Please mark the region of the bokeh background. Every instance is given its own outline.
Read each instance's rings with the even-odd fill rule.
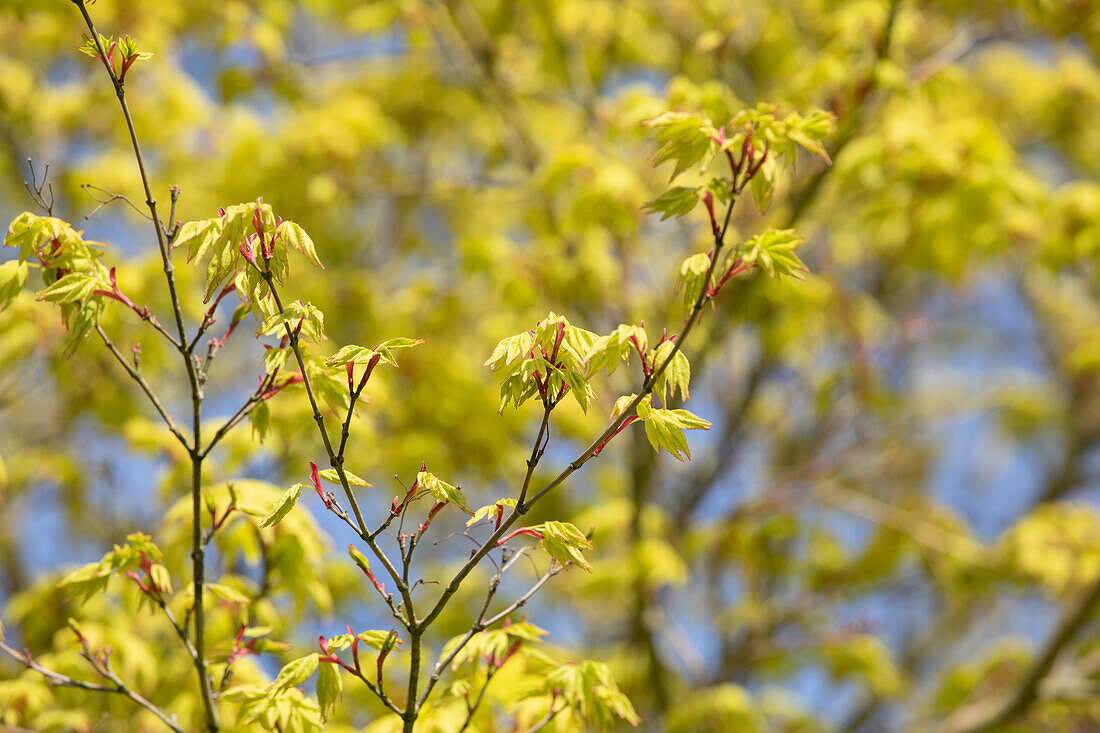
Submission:
[[[481,505],[515,490],[538,419],[535,408],[497,412],[497,380],[481,365],[495,343],[555,311],[598,333],[643,319],[653,333],[680,323],[679,261],[707,245],[704,221],[658,222],[641,205],[664,190],[670,170],[652,168],[643,120],[670,108],[703,112],[719,123],[756,102],[834,111],[839,129],[826,143],[835,163],[800,159],[763,215],[745,201],[733,214],[738,236],[793,225],[805,236],[806,281],[738,280],[705,317],[688,350],[694,371],[691,407],[715,427],[694,435],[690,464],[655,455],[640,430],[628,432],[537,510],[594,530],[593,572],[560,574],[526,609],[560,655],[608,662],[650,731],[833,731],[958,730],[959,710],[1014,702],[994,730],[1063,732],[1100,730],[1100,604],[1073,615],[1100,577],[1100,392],[1100,64],[1100,5],[1093,0],[530,0],[306,0],[100,0],[91,9],[105,34],[131,33],[153,54],[126,81],[136,125],[162,203],[170,183],[182,187],[177,218],[195,220],[257,195],[312,234],[326,270],[296,269],[292,291],[324,309],[332,344],[373,344],[398,335],[428,340],[370,388],[347,465],[376,485],[361,502],[377,518],[424,461]],[[0,610],[8,635],[65,669],[81,670],[65,619],[72,615],[127,652],[118,664],[139,688],[187,715],[191,685],[169,630],[121,588],[80,608],[53,586],[69,567],[96,559],[129,532],[143,529],[163,544],[181,586],[187,564],[186,459],[106,351],[94,340],[65,358],[57,313],[25,295],[0,316]],[[48,163],[58,215],[106,244],[124,291],[167,317],[158,258],[148,223],[122,201],[100,208],[81,184],[143,200],[112,89],[94,61],[76,53],[83,29],[74,6],[61,0],[5,0],[0,9],[0,220],[32,207],[21,182]],[[344,627],[387,628],[387,613],[343,556],[348,530],[303,498],[295,541],[272,546],[242,530],[224,540],[214,567],[265,594],[262,613],[299,652]],[[208,467],[210,485],[235,477],[274,492],[302,479],[322,453],[303,395],[289,389],[271,403],[271,428],[262,445],[246,426],[221,446]],[[47,688],[9,660],[0,660],[0,721],[41,729],[155,730],[122,701]],[[262,374],[262,349],[248,334],[228,345],[207,386],[209,424],[235,411]],[[562,406],[544,468],[551,475],[602,429],[611,403],[635,384],[623,371],[598,388],[602,402],[588,414]],[[177,414],[188,398],[182,372],[146,326],[114,310],[103,321],[119,345],[142,343],[144,366]],[[359,729],[383,713],[366,693],[348,689],[332,726]],[[440,579],[469,552],[460,536],[440,542],[417,570]],[[442,621],[435,648],[477,612],[481,576]],[[201,273],[181,265],[188,316],[201,316]],[[259,677],[291,655],[246,659]],[[534,572],[524,568],[504,589],[517,596]],[[1029,690],[1030,675],[1049,653],[1054,658]]]

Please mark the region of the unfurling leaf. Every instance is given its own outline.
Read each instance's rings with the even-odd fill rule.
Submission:
[[[326,469],[319,472],[319,477],[328,482],[337,485],[342,485],[340,479],[338,472],[334,469]],[[347,470],[344,470],[344,474],[349,484],[367,487],[372,487],[372,485],[363,479]]]
[[[311,263],[320,268],[325,269],[317,255],[313,241],[301,226],[291,221],[283,221],[276,227],[276,237],[281,237],[288,243],[308,258]]]
[[[739,245],[739,255],[743,264],[750,266],[755,264],[760,266],[772,278],[785,275],[800,279],[807,269],[793,250],[805,240],[792,229],[780,230],[768,229]]]
[[[588,572],[592,572],[592,568],[580,551],[592,548],[592,544],[578,528],[568,522],[548,521],[532,528],[542,535],[541,545],[552,557],[564,566],[570,563],[577,564]]]
[[[658,144],[658,149],[653,158],[654,166],[671,159],[676,164],[671,178],[674,179],[681,173],[712,155],[716,149],[714,137],[718,131],[710,121],[694,115],[672,112],[666,112],[654,118],[644,121],[643,125],[654,129],[654,139]]]
[[[319,666],[317,681],[317,695],[322,717],[327,721],[328,714],[335,705],[336,700],[342,692],[342,682],[338,665],[331,663],[326,663]]]
[[[15,299],[21,292],[26,282],[29,267],[24,263],[13,260],[0,265],[0,312],[8,308]]]
[[[711,423],[683,409],[654,409],[651,405],[651,400],[648,398],[637,405],[637,414],[644,422],[647,437],[655,451],[663,448],[679,460],[690,459],[691,455],[685,433],[686,430],[709,430]]]
[[[684,402],[689,398],[690,370],[690,364],[687,357],[682,350],[678,350],[675,354],[657,382],[656,391],[665,401],[679,390],[681,398]],[[653,352],[652,362],[656,368],[660,368],[675,348],[676,342],[672,340],[665,340]]]
[[[422,471],[417,474],[416,482],[419,488],[430,492],[437,502],[453,503],[469,515],[471,513],[460,489],[443,481],[426,471]]]
[[[682,217],[691,212],[699,201],[698,188],[677,186],[670,189],[656,198],[649,201],[645,204],[644,209],[647,213],[660,213],[662,221],[672,217]]]
[[[505,508],[514,508],[516,504],[516,500],[511,498],[505,498],[493,503],[482,507],[475,511],[465,525],[469,527],[483,519],[490,518],[495,520],[497,517],[502,515]]]

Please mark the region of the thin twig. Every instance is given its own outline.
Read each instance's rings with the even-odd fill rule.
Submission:
[[[121,194],[112,193],[92,184],[85,183],[79,186],[98,204],[91,212],[83,216],[85,220],[88,220],[105,207],[116,201],[121,201],[125,203],[129,206],[137,213],[144,218],[151,221],[151,217],[145,213],[125,195]]]
[[[110,352],[133,380],[137,383],[163,420],[170,431],[186,450],[191,451],[191,446],[181,431],[172,415],[168,412],[159,398],[137,368],[129,363],[108,336],[102,327],[97,322],[95,329]]]
[[[168,235],[159,218],[144,160],[122,82],[117,75],[102,44],[99,33],[87,9],[85,0],[71,0],[80,11],[98,52],[99,58],[113,85],[127,127],[144,192],[155,231],[169,295],[178,332],[178,342],[174,342],[181,355],[188,377],[192,400],[192,419],[193,437],[191,449],[192,543],[195,631],[194,646],[197,652],[194,662],[202,697],[207,729],[212,733],[219,729],[219,719],[205,654],[205,621],[203,592],[205,576],[201,521],[202,515],[202,457],[200,453],[203,388],[188,343],[187,332],[180,299],[176,287]],[[173,203],[178,191],[173,190]]]
[[[958,709],[934,728],[941,733],[985,733],[999,729],[1007,722],[1027,710],[1038,698],[1041,684],[1047,677],[1060,654],[1090,619],[1093,609],[1100,604],[1100,577],[1082,590],[1072,604],[1067,607],[1052,634],[1017,684],[1004,694],[970,704]]]
[[[109,686],[75,679],[42,666],[33,660],[29,652],[20,653],[0,640],[0,650],[18,661],[31,670],[43,676],[50,685],[75,688],[90,691],[123,695],[153,714],[175,733],[184,733],[184,729],[174,722],[174,716],[170,717],[163,711],[144,697],[130,689],[114,672],[109,663],[101,664],[89,655],[85,656],[100,675],[113,682]]]

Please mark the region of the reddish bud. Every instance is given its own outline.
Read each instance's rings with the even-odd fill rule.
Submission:
[[[521,528],[513,531],[499,540],[496,546],[500,546],[507,543],[511,539],[519,535],[526,535],[538,539],[543,539],[542,533],[532,528]]]
[[[424,522],[419,526],[418,530],[420,534],[423,534],[429,527],[436,514],[445,506],[446,502],[436,502],[435,504],[429,512]]]
[[[375,368],[380,360],[382,354],[375,353],[368,362],[364,373],[356,389],[361,392],[365,386]]]
[[[331,509],[332,503],[327,495],[323,490],[320,481],[318,467],[313,461],[310,461],[311,470],[310,474],[310,478],[315,490],[320,497],[327,508]]]
[[[720,233],[720,229],[714,207],[712,192],[708,190],[704,194],[703,201],[709,217],[712,229],[712,233],[716,236]]]
[[[358,648],[359,638],[353,631],[350,625],[346,625],[347,632],[352,638],[352,642],[351,646],[352,650],[354,665],[356,673],[360,673],[360,664],[357,646]]]
[[[505,654],[496,665],[498,668],[502,666],[518,651],[522,644],[523,639],[517,639],[511,646]]]
[[[603,442],[593,451],[593,456],[598,456],[611,440],[626,428],[626,427],[640,419],[636,414],[628,418]]]
[[[257,266],[253,243],[253,237],[250,237],[243,240],[239,247],[240,252],[247,262],[254,266]]]

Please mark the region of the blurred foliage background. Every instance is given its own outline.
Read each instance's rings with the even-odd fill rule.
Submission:
[[[663,191],[669,170],[652,168],[642,120],[670,108],[704,112],[718,122],[762,100],[788,111],[820,106],[836,113],[839,131],[826,142],[835,164],[801,160],[763,216],[744,202],[732,222],[741,237],[770,226],[799,228],[811,274],[803,281],[738,280],[695,332],[692,409],[716,425],[694,439],[691,463],[656,458],[640,430],[629,432],[533,513],[594,527],[594,572],[560,574],[526,609],[562,655],[607,661],[650,731],[1088,731],[1100,728],[1100,492],[1100,272],[1100,4],[1093,0],[530,0],[305,0],[99,0],[92,10],[105,34],[131,33],[155,55],[130,76],[126,89],[159,198],[180,185],[179,219],[192,220],[258,196],[311,233],[327,270],[296,270],[293,290],[324,309],[332,343],[374,343],[399,335],[428,340],[370,386],[348,467],[377,486],[361,503],[379,518],[422,462],[465,488],[475,506],[515,492],[538,418],[535,409],[497,413],[497,380],[481,365],[495,343],[555,311],[596,332],[644,319],[650,330],[679,325],[678,262],[706,246],[706,227],[642,216],[642,203]],[[79,608],[53,587],[62,573],[139,529],[158,538],[181,585],[188,565],[186,457],[97,341],[64,358],[57,314],[25,295],[0,316],[0,596],[7,633],[62,671],[88,676],[64,620],[75,615],[95,639],[123,650],[115,665],[139,689],[187,719],[199,704],[190,666],[162,619],[139,609],[129,588]],[[81,20],[69,1],[7,0],[0,9],[0,219],[28,209],[26,158],[49,165],[58,214],[108,246],[125,292],[167,314],[155,243],[144,220],[120,201],[100,209],[81,184],[144,200],[110,85],[79,47]],[[348,531],[304,499],[284,534],[230,532],[220,538],[215,568],[263,596],[250,613],[300,650],[344,627],[388,628],[387,613],[340,551]],[[233,478],[264,506],[321,455],[306,401],[291,388],[271,403],[271,430],[262,444],[245,428],[221,446],[208,467],[211,487]],[[46,730],[153,730],[158,725],[122,700],[51,688],[10,660],[0,660],[0,722]],[[236,410],[263,371],[261,347],[246,337],[228,345],[208,384],[210,424]],[[103,323],[120,345],[143,344],[143,363],[171,407],[183,409],[187,380],[144,325],[111,308]],[[604,426],[606,411],[560,408],[543,471],[551,476]],[[360,729],[385,711],[350,684],[330,728]],[[444,579],[469,553],[461,536],[440,541],[421,573]],[[475,581],[441,623],[434,647],[465,629],[480,599]],[[178,270],[191,320],[201,318],[201,277],[181,263]],[[240,663],[238,676],[259,679],[280,667],[279,648]],[[600,392],[606,407],[633,384],[621,373]],[[228,613],[212,639],[232,638]]]

